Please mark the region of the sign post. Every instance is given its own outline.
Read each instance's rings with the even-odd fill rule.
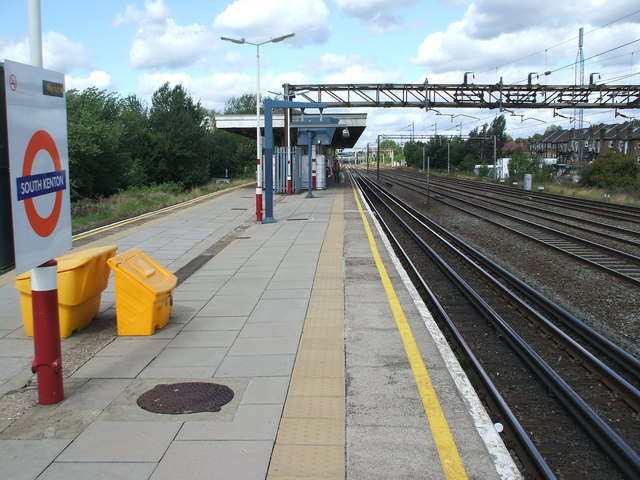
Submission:
[[[71,228],[66,109],[64,83],[64,75],[7,60],[4,65],[11,192],[16,272],[19,274],[31,269],[35,353],[32,369],[37,375],[39,404],[53,404],[64,399],[58,312],[57,283],[57,263],[52,259],[71,248]]]

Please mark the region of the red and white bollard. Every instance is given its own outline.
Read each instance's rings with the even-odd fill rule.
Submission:
[[[314,144],[312,151],[313,149],[312,168],[312,190],[317,190],[316,167],[316,149]]]
[[[263,219],[263,198],[262,200],[263,192],[262,167],[260,158],[257,158],[257,173],[256,196],[256,221],[261,222]]]
[[[32,364],[32,371],[37,374],[38,390],[38,403],[44,405],[56,404],[64,399],[60,335],[58,304],[57,275],[57,261],[51,260],[31,271],[34,348],[34,360]]]

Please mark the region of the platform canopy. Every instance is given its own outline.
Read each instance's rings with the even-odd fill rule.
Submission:
[[[346,126],[335,130],[330,147],[337,149],[353,148],[366,128],[366,113],[336,113],[332,111],[328,115],[339,120],[340,124]],[[216,117],[216,128],[222,130],[252,138],[256,136],[256,115],[222,115]],[[274,146],[284,146],[285,142],[284,113],[273,114],[273,124]],[[297,128],[291,127],[292,145],[295,145],[298,134]],[[292,122],[299,122],[302,117],[298,111],[292,115]],[[262,135],[264,135],[264,116],[261,116],[261,123]],[[303,118],[318,117],[317,112],[312,115],[305,115]]]

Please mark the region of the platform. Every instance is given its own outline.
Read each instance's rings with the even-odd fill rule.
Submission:
[[[99,331],[105,342],[65,380],[65,401],[53,406],[35,405],[17,420],[6,418],[0,398],[0,458],[5,476],[14,479],[111,478],[144,479],[206,478],[271,479],[319,478],[328,479],[452,478],[515,479],[520,474],[428,313],[397,270],[371,217],[358,203],[350,185],[333,185],[307,200],[305,194],[275,197],[274,224],[256,224],[252,212],[255,200],[251,188],[238,189],[165,216],[109,232],[81,248],[117,243],[121,251],[136,246],[182,279],[175,293],[173,316],[167,326],[148,337],[112,337],[113,330]],[[17,293],[10,273],[0,278],[0,396],[21,388],[29,378],[33,342],[24,335]],[[187,381],[213,382],[231,387],[235,397],[218,412],[172,415],[152,413],[137,407],[136,397],[158,384]],[[89,328],[63,341],[63,360],[79,355],[97,333]],[[113,281],[104,295],[96,325],[115,324]]]

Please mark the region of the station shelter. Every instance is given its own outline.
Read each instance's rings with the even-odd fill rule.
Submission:
[[[290,125],[287,129],[284,113],[273,113],[273,137],[274,141],[273,158],[273,187],[275,193],[287,193],[287,145],[290,138],[292,190],[296,194],[308,188],[309,150],[304,134],[304,121],[317,122],[323,119],[318,114],[304,115],[298,110],[293,110]],[[325,121],[330,119],[337,128],[328,129],[330,137],[311,145],[311,156],[315,171],[315,189],[324,189],[331,183],[326,174],[331,174],[338,151],[354,147],[366,127],[366,113],[332,113],[323,115]],[[255,139],[256,133],[256,115],[225,115],[216,117],[215,128]],[[264,116],[261,114],[261,135],[264,139]],[[264,147],[264,140],[260,143]]]

